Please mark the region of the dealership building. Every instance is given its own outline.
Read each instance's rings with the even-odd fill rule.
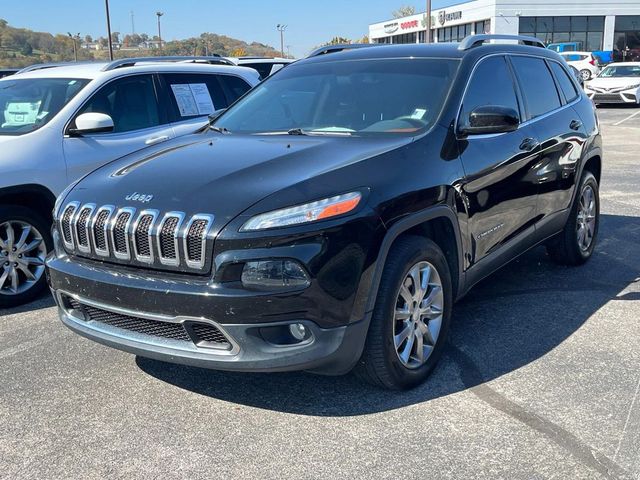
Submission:
[[[590,51],[614,52],[614,57],[621,57],[623,52],[626,59],[640,57],[640,0],[475,0],[463,3],[451,1],[447,7],[432,10],[431,23],[431,42],[456,42],[471,34],[487,33],[498,34],[518,34],[538,37],[547,44],[576,42],[580,48]],[[369,25],[369,38],[372,43],[424,43],[427,29],[426,15],[422,13],[402,18],[393,19]]]

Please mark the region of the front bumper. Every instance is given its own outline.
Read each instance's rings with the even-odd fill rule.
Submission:
[[[309,370],[327,374],[344,374],[355,365],[363,349],[368,323],[365,319],[346,325],[330,328],[323,328],[313,321],[292,314],[258,323],[219,323],[208,317],[206,306],[218,296],[212,295],[198,310],[193,303],[201,303],[180,291],[180,286],[167,284],[161,305],[157,289],[142,290],[136,287],[137,279],[120,275],[117,283],[100,282],[101,275],[97,267],[83,265],[53,256],[47,260],[47,274],[62,322],[73,331],[99,343],[138,355],[174,363],[230,371],[278,371]],[[308,336],[299,341],[286,335],[292,322],[304,325]],[[179,305],[186,307],[177,309],[187,315],[167,314],[166,305]],[[218,297],[218,303],[227,303],[227,308],[233,308],[232,304]]]
[[[640,103],[640,99],[636,90],[630,90],[618,92],[596,92],[592,90],[587,90],[586,93],[596,104],[601,103],[627,104]]]

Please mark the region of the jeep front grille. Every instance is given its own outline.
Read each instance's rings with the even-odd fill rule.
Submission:
[[[97,206],[93,204],[81,204],[77,202],[71,202],[62,209],[58,221],[58,225],[65,248],[70,253],[91,258],[118,263],[134,264],[138,262],[155,268],[199,273],[203,273],[212,263],[206,254],[212,247],[211,229],[213,222],[213,215],[198,214],[187,217],[183,212],[169,212],[162,214],[156,210],[144,210],[138,211],[132,207],[118,208],[112,205]]]

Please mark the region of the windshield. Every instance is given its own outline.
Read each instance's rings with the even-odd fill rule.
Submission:
[[[381,59],[340,61],[304,64],[292,64],[256,87],[215,122],[216,128],[233,133],[268,134],[369,135],[412,133],[432,125],[440,112],[459,64],[458,60],[442,59]]]
[[[615,77],[640,77],[640,65],[610,65],[605,68],[600,74],[599,76],[604,78]]]
[[[0,80],[0,135],[20,135],[34,131],[50,121],[90,80],[82,79],[46,78],[10,79]]]

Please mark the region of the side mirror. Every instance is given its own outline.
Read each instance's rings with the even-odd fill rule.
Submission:
[[[69,129],[69,134],[71,135],[80,136],[84,134],[99,133],[106,133],[114,131],[114,123],[111,117],[107,114],[95,112],[80,114],[75,120],[76,128]]]
[[[470,113],[467,122],[462,124],[459,131],[466,135],[489,134],[511,132],[517,130],[520,121],[518,112],[512,108],[500,106],[487,105],[478,107]]]
[[[584,80],[578,69],[571,65],[569,65],[570,70],[571,70],[575,77],[579,85],[583,88],[584,88]]]

